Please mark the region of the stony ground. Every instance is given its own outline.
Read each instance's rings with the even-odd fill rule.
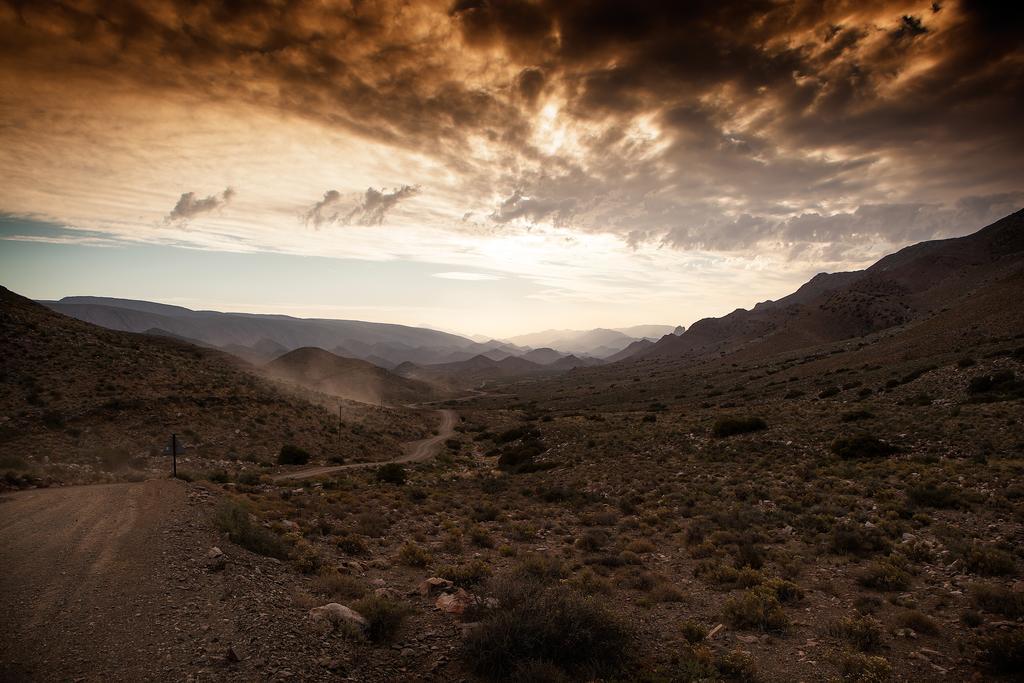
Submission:
[[[339,439],[355,459],[387,461],[436,426],[428,411],[368,411],[358,406],[335,433],[314,402],[266,403],[251,415],[265,450],[254,461],[217,450],[195,455],[191,484],[162,480],[83,487],[32,488],[78,481],[78,467],[96,473],[104,458],[79,452],[59,468],[39,461],[58,440],[74,438],[79,419],[98,433],[144,435],[151,403],[106,404],[81,415],[69,407],[96,404],[87,386],[72,380],[54,396],[27,379],[28,355],[11,365],[10,421],[1,442],[5,486],[24,489],[0,497],[1,671],[4,679],[116,679],[630,681],[657,683],[709,680],[925,681],[1011,679],[1024,668],[1024,336],[1017,330],[984,334],[930,324],[771,358],[738,355],[690,362],[661,359],[576,371],[546,381],[508,382],[448,407],[459,416],[453,435],[430,440],[441,451],[425,462],[324,472],[299,482],[274,478],[295,468],[274,465],[273,453],[290,440],[309,447],[312,465],[327,465]],[[116,352],[103,356],[126,376],[142,362],[159,361],[157,378],[171,372],[181,353],[118,336]],[[189,369],[221,378],[200,383],[211,398],[248,384],[214,360],[199,358]],[[216,433],[230,436],[237,413],[214,401],[210,410],[192,404]],[[274,389],[253,385],[251,399],[284,400]],[[103,475],[127,478],[147,476],[129,466]],[[42,332],[21,354],[56,341]],[[42,420],[51,399],[63,420]],[[94,331],[74,329],[73,342]],[[60,377],[50,361],[47,382]]]
[[[203,487],[165,479],[143,482],[27,491],[5,494],[0,501],[0,627],[5,635],[0,644],[0,677],[4,680],[400,680],[407,671],[404,662],[414,653],[439,665],[447,660],[459,632],[457,626],[414,634],[401,650],[374,648],[311,622],[295,597],[297,578],[290,565],[240,549],[223,539],[213,523],[216,496]]]

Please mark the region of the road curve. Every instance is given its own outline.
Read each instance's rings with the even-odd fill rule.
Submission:
[[[435,456],[444,442],[453,436],[458,419],[457,413],[450,409],[440,409],[441,422],[436,435],[423,439],[403,444],[404,454],[395,458],[384,461],[313,467],[277,475],[270,478],[275,482],[291,480],[298,480],[327,475],[346,470],[373,467],[389,463],[408,463],[425,461]]]

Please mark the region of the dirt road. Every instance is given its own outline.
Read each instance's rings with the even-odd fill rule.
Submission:
[[[201,486],[169,479],[143,482],[33,490],[0,495],[0,681],[276,681],[280,680],[333,681],[347,670],[358,671],[357,680],[390,681],[402,679],[401,664],[388,648],[359,647],[334,635],[310,630],[305,606],[295,604],[296,577],[285,564],[244,551],[223,539],[210,521],[218,497]],[[225,569],[208,572],[205,555],[215,544],[228,556]]]
[[[314,467],[286,473],[272,477],[272,481],[297,480],[326,475],[351,469],[371,467],[377,467],[388,462],[405,463],[425,461],[435,456],[445,441],[454,435],[454,428],[458,421],[457,413],[449,409],[442,409],[437,411],[442,418],[436,435],[420,440],[404,444],[404,455],[385,461]]]
[[[169,522],[180,518],[187,508],[185,488],[180,482],[156,481],[139,483],[36,490],[7,495],[0,499],[0,629],[0,680],[37,680],[70,679],[103,672],[117,672],[115,677],[124,680],[152,674],[151,662],[141,667],[135,651],[158,653],[162,646],[170,646],[162,618],[171,609],[177,582],[165,574],[169,567],[162,556],[168,548]]]

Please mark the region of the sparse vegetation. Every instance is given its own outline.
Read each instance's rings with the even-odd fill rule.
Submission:
[[[879,650],[883,643],[883,630],[881,624],[870,616],[855,616],[841,619],[830,624],[828,630],[829,634],[844,641],[857,650],[864,652],[871,652]]]
[[[388,463],[377,468],[376,473],[377,480],[381,482],[402,486],[406,481],[406,471],[403,465],[396,463]]]
[[[770,589],[761,587],[749,589],[737,596],[728,599],[723,606],[723,614],[725,618],[732,626],[742,629],[756,629],[764,631],[775,631],[785,629],[789,621],[775,592]]]
[[[486,614],[464,642],[463,651],[465,662],[475,673],[493,680],[521,679],[526,673],[542,667],[552,669],[564,676],[585,677],[613,675],[625,665],[631,642],[631,635],[620,619],[602,607],[598,601],[561,586],[517,579],[499,583],[493,590],[498,605]]]
[[[766,430],[768,427],[767,423],[761,417],[735,417],[733,418],[723,418],[716,421],[712,427],[712,435],[716,437],[721,438],[742,434],[756,432]]]
[[[286,444],[280,448],[277,460],[278,464],[283,465],[305,465],[310,461],[311,455],[303,449],[291,444]]]
[[[895,447],[871,435],[858,435],[856,436],[839,438],[832,442],[831,451],[843,459],[861,459],[882,458],[893,454],[898,451]]]
[[[288,555],[287,547],[281,539],[271,531],[254,523],[248,511],[240,505],[230,500],[224,500],[219,505],[216,511],[215,520],[217,527],[228,535],[230,541],[255,553],[279,559],[286,559]]]
[[[366,635],[372,642],[389,642],[394,639],[409,612],[408,607],[393,600],[375,595],[369,595],[354,603],[353,608],[368,621]]]

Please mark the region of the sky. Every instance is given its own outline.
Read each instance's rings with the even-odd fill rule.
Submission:
[[[148,299],[198,308],[399,322],[491,337],[549,328],[619,327],[644,323],[685,324],[789,293],[817,272],[863,268],[885,253],[922,240],[968,234],[1024,206],[1024,56],[1021,5],[995,2],[700,1],[466,0],[435,2],[285,0],[0,2],[0,283],[33,299],[89,294]]]

